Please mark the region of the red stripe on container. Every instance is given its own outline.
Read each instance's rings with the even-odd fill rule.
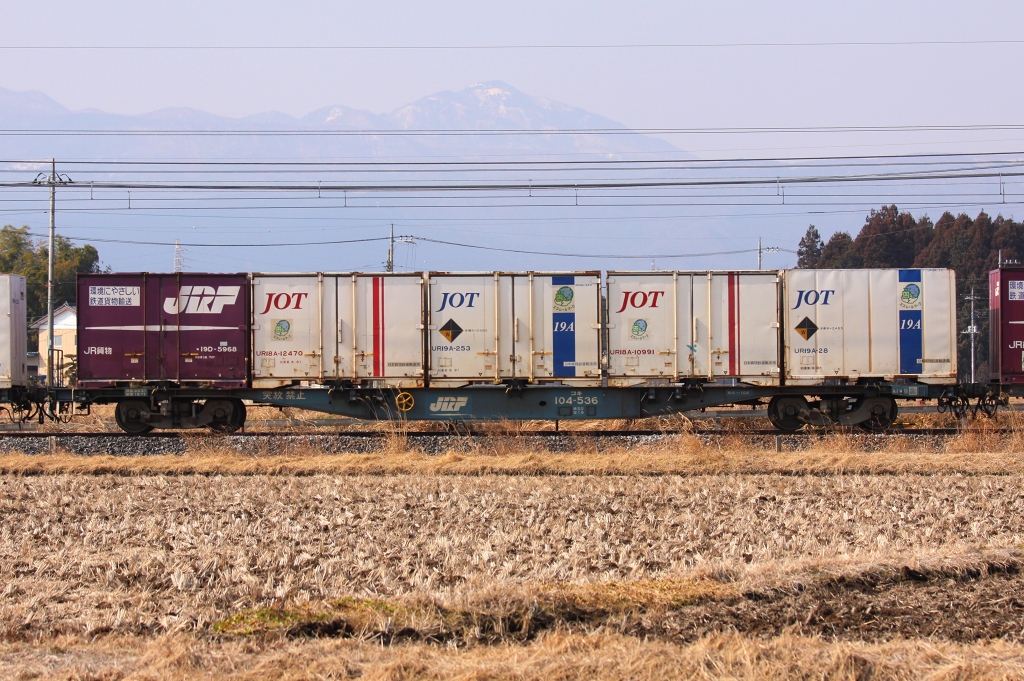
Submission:
[[[740,296],[740,275],[736,274],[735,279],[736,283],[735,290],[735,353],[736,371],[737,375],[742,374],[741,349],[741,327],[742,323],[741,319]]]
[[[736,275],[728,274],[728,313],[729,335],[729,376],[737,376],[737,354],[738,340],[737,307],[738,294],[737,289]]]
[[[383,320],[382,309],[382,281],[380,277],[374,277],[372,283],[373,301],[372,299],[373,319],[372,325],[373,347],[373,376],[381,376]]]
[[[386,334],[385,311],[385,285],[386,279],[381,276],[379,291],[380,310],[379,314],[380,320],[380,350],[379,355],[380,359],[379,370],[379,376],[386,376]]]

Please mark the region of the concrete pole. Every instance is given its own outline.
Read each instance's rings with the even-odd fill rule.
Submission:
[[[48,257],[47,302],[48,318],[47,387],[53,387],[55,383],[54,352],[54,292],[55,230],[55,191],[57,179],[55,169],[55,159],[51,159],[51,175],[49,179],[50,189],[50,211]]]

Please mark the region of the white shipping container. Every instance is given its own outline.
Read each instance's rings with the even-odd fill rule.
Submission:
[[[429,310],[428,337],[431,385],[456,386],[474,382],[500,382],[511,378],[531,382],[560,382],[569,385],[600,385],[600,274],[594,272],[572,273],[493,273],[433,273],[429,274]]]
[[[345,380],[360,383],[371,381],[380,385],[400,387],[422,387],[424,372],[422,275],[418,274],[257,274],[253,276],[253,387],[263,388],[287,385],[297,381],[323,383]]]
[[[775,385],[779,383],[778,272],[608,272],[608,383],[614,386],[627,386],[695,379],[731,378],[757,385]]]
[[[784,273],[786,383],[791,385],[812,384],[827,379],[839,379],[852,382],[862,378],[892,379],[896,377],[913,378],[927,383],[956,384],[956,308],[954,271],[945,269],[891,269],[887,270],[789,270]]]
[[[26,386],[28,381],[27,368],[27,325],[26,280],[24,276],[13,274],[1,274],[0,279],[0,318],[7,319],[0,336],[0,388],[10,388],[16,386]]]

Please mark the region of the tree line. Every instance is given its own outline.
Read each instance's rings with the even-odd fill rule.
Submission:
[[[815,225],[811,224],[797,246],[797,267],[823,269],[854,268],[951,268],[955,270],[957,283],[958,367],[961,378],[970,378],[970,337],[962,332],[970,325],[970,296],[972,292],[980,299],[974,302],[979,333],[976,337],[977,379],[988,379],[988,272],[998,267],[1000,252],[1004,263],[1024,263],[1024,224],[1001,216],[993,218],[983,211],[973,219],[965,214],[955,215],[947,211],[934,224],[926,215],[916,219],[908,212],[900,212],[895,204],[871,211],[856,237],[845,231],[836,232],[824,243]]]
[[[34,238],[29,234],[29,226],[18,228],[8,225],[0,229],[0,272],[20,274],[26,277],[27,312],[30,321],[47,314],[48,239]],[[64,303],[76,304],[76,273],[93,273],[102,271],[97,248],[87,244],[76,248],[68,238],[55,236],[54,297],[55,308]]]

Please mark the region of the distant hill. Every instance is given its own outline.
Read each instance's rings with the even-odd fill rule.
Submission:
[[[516,129],[537,130],[605,128],[627,130],[622,124],[587,111],[544,98],[529,96],[500,81],[478,84],[458,92],[442,91],[383,114],[337,105],[323,107],[299,119],[276,111],[232,119],[189,108],[170,108],[139,115],[119,115],[96,110],[72,111],[39,91],[14,92],[0,87],[0,129],[108,130],[291,130],[397,130]],[[610,135],[420,136],[258,137],[149,137],[145,136],[5,137],[3,157],[25,159],[57,158],[72,159],[144,158],[149,159],[215,159],[383,157],[514,155],[533,154],[610,154],[618,156],[656,152],[679,153],[678,149],[664,141],[644,135]]]

